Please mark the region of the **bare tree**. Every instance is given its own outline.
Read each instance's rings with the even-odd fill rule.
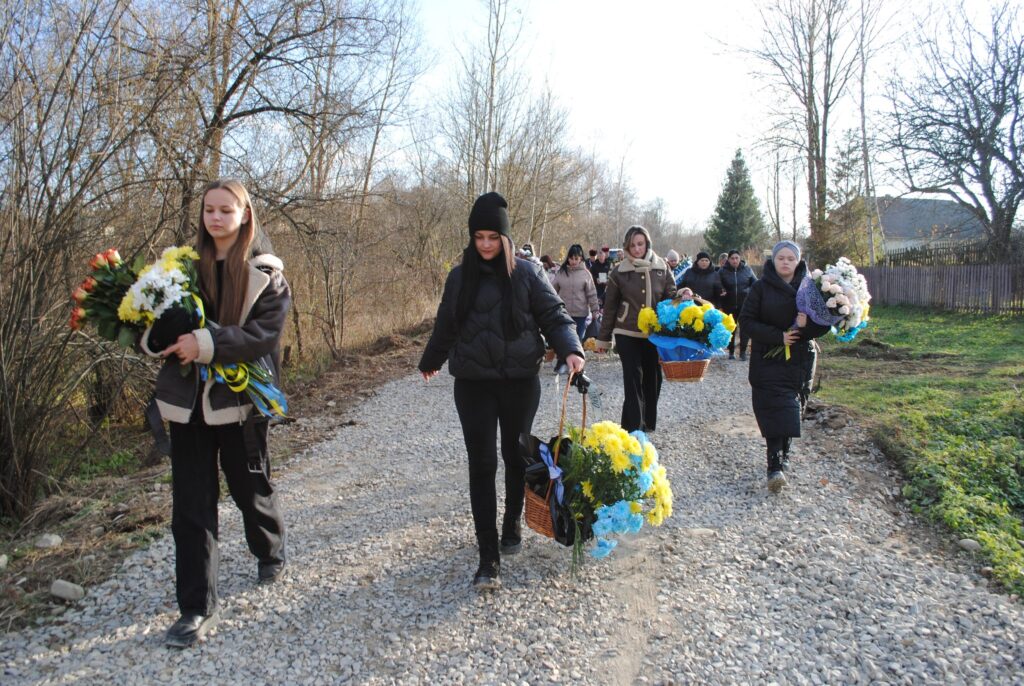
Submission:
[[[881,10],[881,3],[876,0],[860,0],[857,40],[857,53],[859,68],[858,78],[859,92],[859,108],[864,195],[868,202],[866,222],[868,241],[868,263],[873,266],[876,261],[875,236],[875,226],[877,222],[877,207],[874,198],[875,194],[870,162],[867,107],[867,95],[868,65],[877,48],[879,33],[882,27]]]
[[[482,48],[471,50],[462,56],[462,72],[455,88],[443,106],[442,133],[452,153],[453,161],[461,179],[464,200],[468,205],[478,194],[504,186],[504,180],[500,176],[500,166],[518,129],[523,123],[523,106],[526,83],[514,60],[522,26],[510,21],[511,2],[507,0],[487,0],[487,36]]]
[[[891,141],[900,153],[903,176],[909,191],[947,196],[973,212],[986,228],[993,258],[1002,259],[1009,253],[1015,217],[1024,193],[1024,42],[1017,5],[1005,2],[992,9],[986,29],[975,26],[962,5],[938,21],[932,28],[920,27],[921,75],[907,82],[895,80],[890,84],[893,132]]]
[[[826,221],[826,207],[829,137],[835,107],[846,91],[857,63],[856,36],[852,13],[847,0],[775,0],[761,12],[763,30],[761,47],[748,51],[766,67],[766,75],[785,92],[792,106],[781,112],[782,132],[779,136],[780,144],[789,144],[802,152],[806,161],[806,178],[811,236]],[[787,132],[799,134],[792,137]]]
[[[69,401],[78,386],[114,352],[72,337],[65,320],[71,281],[87,251],[93,248],[125,205],[125,179],[118,164],[144,136],[145,128],[168,93],[155,88],[133,46],[124,43],[132,33],[125,28],[133,21],[124,0],[93,0],[69,4],[52,0],[25,0],[4,10],[0,22],[0,261],[4,277],[0,282],[0,514],[23,515],[32,505],[51,460],[50,446],[70,415]]]

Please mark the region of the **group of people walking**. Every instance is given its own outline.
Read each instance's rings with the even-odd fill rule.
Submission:
[[[797,314],[795,292],[807,269],[796,244],[785,240],[775,246],[759,280],[734,250],[716,271],[708,254],[699,252],[691,269],[682,271],[655,253],[649,232],[642,226],[629,226],[623,239],[623,259],[613,267],[602,268],[600,281],[588,270],[582,246],[574,243],[560,266],[516,256],[505,198],[494,191],[478,197],[468,217],[469,241],[460,264],[448,276],[432,333],[417,368],[427,382],[435,376],[446,361],[455,380],[454,395],[468,455],[470,500],[480,559],[472,584],[479,589],[500,588],[500,557],[515,554],[521,548],[524,470],[517,457],[519,434],[531,432],[540,397],[539,373],[548,344],[570,374],[581,372],[586,361],[581,343],[586,319],[603,313],[594,348],[601,353],[615,346],[622,366],[624,397],[620,423],[626,431],[656,432],[658,403],[663,379],[657,351],[637,324],[640,310],[684,293],[695,294],[738,316],[741,331],[740,356],[745,359],[747,340],[752,344],[749,371],[754,414],[766,443],[767,486],[774,493],[784,486],[792,439],[800,436],[801,410],[809,394],[817,352],[813,340],[828,331]],[[505,476],[505,509],[498,532],[495,480],[499,429]],[[778,346],[788,346],[790,355],[769,355]]]
[[[505,198],[493,191],[477,198],[468,217],[468,241],[459,264],[448,275],[432,333],[417,367],[426,381],[434,377],[445,363],[455,378],[454,397],[468,456],[470,503],[480,560],[472,582],[477,589],[500,588],[500,561],[521,549],[525,470],[516,458],[520,433],[531,433],[540,398],[539,370],[549,345],[570,375],[582,372],[586,358],[581,342],[586,319],[604,313],[595,342],[598,352],[616,347],[622,366],[624,397],[620,424],[628,431],[655,432],[662,375],[656,350],[636,323],[640,310],[688,289],[739,315],[739,327],[752,342],[749,372],[754,413],[766,442],[769,489],[776,491],[784,484],[792,439],[800,436],[800,413],[808,394],[815,363],[813,339],[827,332],[797,313],[794,293],[807,270],[798,246],[785,240],[775,246],[759,280],[731,253],[724,267],[715,273],[705,252],[684,272],[654,252],[649,232],[642,226],[629,226],[623,240],[623,259],[612,267],[605,248],[588,265],[581,245],[573,245],[551,278],[529,258],[516,256]],[[194,645],[217,621],[219,463],[226,477],[229,493],[241,511],[247,545],[257,560],[256,581],[264,585],[280,579],[286,560],[284,521],[271,480],[266,418],[254,411],[250,398],[200,372],[200,365],[262,362],[278,376],[278,349],[291,298],[280,259],[255,249],[259,223],[248,191],[237,181],[220,179],[204,190],[198,226],[198,282],[209,325],[160,319],[142,336],[141,350],[163,360],[154,392],[163,418],[170,423],[176,589],[180,615],[164,638],[169,647]],[[505,508],[498,526],[496,485],[499,431],[504,472]],[[791,355],[766,355],[783,344]]]

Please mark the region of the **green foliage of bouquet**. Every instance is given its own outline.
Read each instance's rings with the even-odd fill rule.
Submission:
[[[125,295],[136,280],[138,269],[124,262],[116,249],[111,248],[101,253],[97,253],[89,262],[91,272],[72,294],[73,304],[69,326],[76,331],[81,330],[85,323],[94,323],[98,335],[105,340],[116,341],[124,347],[131,347],[145,328],[140,322],[123,322],[118,315],[118,310]]]
[[[607,556],[618,543],[609,537],[613,534],[637,533],[645,521],[657,527],[672,513],[672,492],[665,468],[659,464],[657,450],[642,431],[627,432],[614,422],[604,421],[593,424],[584,432],[577,428],[569,430],[570,447],[559,460],[564,488],[564,505],[568,507],[577,523],[578,531],[592,531],[597,543],[590,553],[595,559]],[[574,544],[574,564],[581,560],[584,536],[577,535]]]

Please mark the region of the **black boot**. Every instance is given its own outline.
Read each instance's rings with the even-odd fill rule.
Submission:
[[[165,646],[177,648],[187,648],[197,643],[212,629],[216,626],[219,616],[216,610],[207,615],[203,615],[196,612],[183,612],[180,618],[170,627],[165,636]]]
[[[784,441],[781,463],[782,470],[785,472],[790,470],[790,450],[792,442],[792,438],[787,436]]]
[[[777,493],[782,490],[786,482],[786,478],[783,471],[782,460],[782,452],[779,450],[769,450],[767,458],[767,484],[768,490],[772,493]]]
[[[522,539],[521,526],[519,519],[512,521],[506,515],[503,521],[502,532],[500,542],[500,555],[512,555],[520,552]]]
[[[490,590],[496,590],[501,587],[500,574],[500,560],[498,536],[496,530],[487,533],[487,535],[478,535],[478,540],[480,555],[480,564],[473,580],[473,587],[479,591]]]

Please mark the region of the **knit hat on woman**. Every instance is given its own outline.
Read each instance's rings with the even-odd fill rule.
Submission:
[[[668,261],[678,261],[680,258],[678,252],[673,249],[670,249],[664,258]]]
[[[474,203],[468,219],[468,227],[471,238],[476,231],[493,231],[510,238],[510,221],[507,209],[509,204],[498,192],[489,192],[478,197]]]
[[[708,259],[710,262],[710,256],[706,251],[701,251],[697,253],[697,254],[694,260],[694,265],[702,259]]]
[[[775,244],[771,251],[772,259],[774,260],[780,250],[788,248],[795,254],[797,261],[801,260],[801,248],[795,243],[788,240],[784,240]]]

